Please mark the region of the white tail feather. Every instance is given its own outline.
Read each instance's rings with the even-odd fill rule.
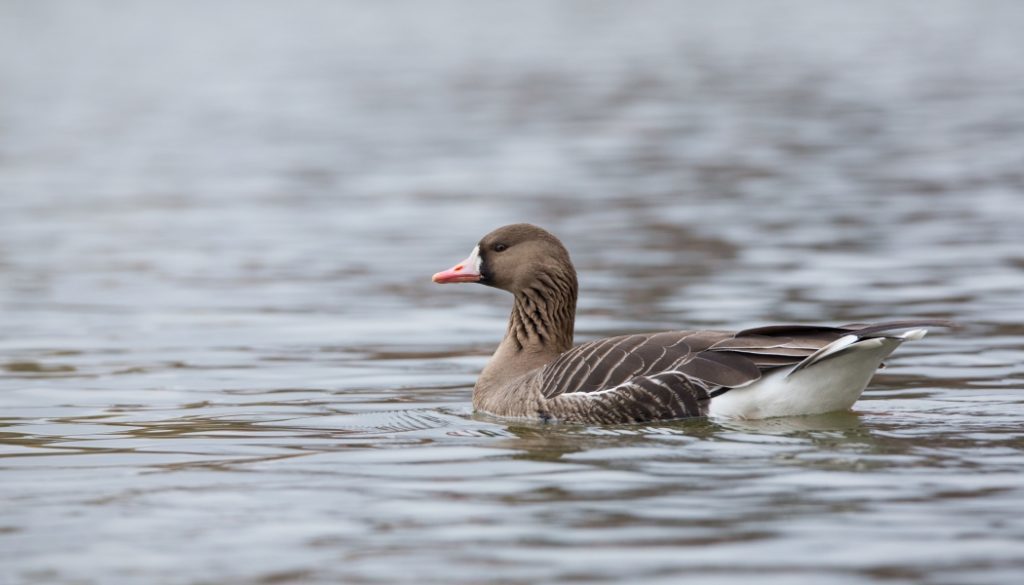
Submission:
[[[787,376],[794,374],[807,367],[814,364],[828,356],[843,350],[858,341],[857,335],[850,334],[842,337],[817,350],[792,369]]]
[[[919,340],[923,338],[927,333],[927,329],[921,328],[917,329],[914,329],[907,331],[898,337],[907,340]]]

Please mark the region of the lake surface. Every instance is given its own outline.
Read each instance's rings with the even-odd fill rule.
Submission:
[[[245,2],[52,2],[0,4],[0,584],[308,584],[749,583],[1002,584],[1024,577],[1024,9],[1020,2]],[[471,387],[504,329],[511,298],[485,287],[434,287],[429,276],[459,260],[492,228],[521,220],[545,225],[564,239],[581,274],[577,341],[634,331],[937,317],[963,324],[900,349],[851,413],[751,422],[693,420],[643,426],[593,427],[511,423],[471,414]]]

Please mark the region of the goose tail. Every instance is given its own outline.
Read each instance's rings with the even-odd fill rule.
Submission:
[[[849,409],[861,395],[882,362],[905,341],[923,339],[929,326],[952,326],[946,321],[900,321],[866,326],[847,326],[845,334],[822,347],[794,366],[767,372],[762,378],[746,387],[734,389],[712,399],[709,412],[713,416],[750,419],[818,414]]]

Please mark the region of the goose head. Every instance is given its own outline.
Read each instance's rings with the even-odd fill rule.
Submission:
[[[433,282],[441,284],[456,283],[478,283],[508,291],[516,295],[535,287],[547,288],[554,282],[571,281],[575,289],[576,274],[567,250],[558,238],[541,228],[530,224],[521,223],[500,227],[484,236],[466,259],[446,270],[433,275]]]

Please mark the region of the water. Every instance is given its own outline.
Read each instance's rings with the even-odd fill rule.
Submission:
[[[704,583],[1011,583],[1024,576],[1024,235],[1024,10],[1019,3],[469,2],[67,2],[5,2],[0,18],[0,583],[18,584],[444,583]],[[577,340],[643,330],[926,317],[953,318],[964,326],[903,347],[851,413],[745,423],[695,420],[645,426],[585,427],[508,423],[471,414],[471,385],[503,331],[510,299],[485,287],[435,287],[428,276],[458,260],[492,227],[516,221],[539,222],[564,238],[580,271],[582,293]]]

